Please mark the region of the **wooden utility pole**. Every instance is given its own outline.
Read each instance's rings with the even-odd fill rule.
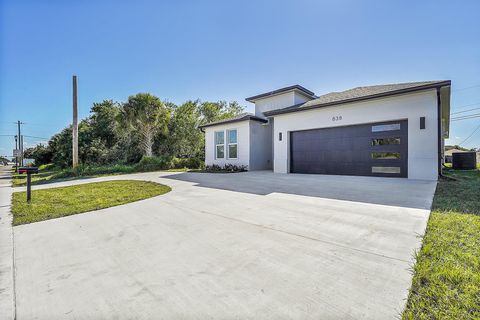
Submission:
[[[18,170],[18,150],[17,153],[15,156],[15,170]],[[18,147],[17,135],[15,135],[15,150],[16,150],[20,149]]]
[[[73,168],[77,167],[78,165],[78,119],[77,98],[77,79],[76,75],[73,75],[73,115],[72,136],[72,158],[73,162],[72,164]]]
[[[21,133],[21,121],[18,120],[17,122],[18,128],[18,151],[20,155],[19,156],[19,161],[18,161],[20,166],[23,166],[23,141]]]

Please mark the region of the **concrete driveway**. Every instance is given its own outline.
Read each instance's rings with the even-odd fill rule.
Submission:
[[[174,190],[165,195],[121,206],[63,218],[14,227],[16,267],[16,295],[17,319],[332,319],[394,319],[402,311],[411,281],[410,269],[414,250],[418,248],[425,228],[436,183],[402,179],[309,175],[284,175],[267,172],[250,172],[235,174],[172,173],[152,173],[100,178],[93,181],[121,179],[146,179],[170,185]]]

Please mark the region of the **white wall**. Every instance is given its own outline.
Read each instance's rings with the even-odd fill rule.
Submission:
[[[311,100],[312,99],[304,95],[297,91],[292,90],[292,91],[285,92],[280,94],[260,99],[255,101],[255,115],[259,117],[263,117],[264,112],[288,107]]]
[[[216,126],[206,127],[205,129],[205,164],[208,165],[216,164],[222,166],[226,164],[242,165],[249,166],[250,148],[250,139],[249,120],[236,122]],[[238,145],[237,149],[238,155],[238,159],[227,159],[227,149],[226,130],[230,130],[233,129],[237,129],[237,139]],[[225,131],[225,159],[215,159],[214,131]]]
[[[288,107],[294,105],[295,95],[293,91],[291,91],[261,99],[255,101],[255,115],[259,117],[264,117],[263,112],[270,111],[276,109]]]
[[[280,173],[287,173],[289,169],[289,132],[291,131],[359,124],[393,120],[408,119],[408,178],[415,179],[436,180],[438,176],[438,148],[437,125],[437,101],[436,90],[432,90],[360,102],[279,115],[274,117],[274,171]],[[422,115],[426,117],[426,129],[419,130],[419,119]],[[333,116],[343,116],[341,121],[332,121]],[[284,137],[283,141],[278,141],[278,132],[282,132]]]
[[[312,100],[312,98],[304,95],[299,92],[295,92],[294,99],[294,105],[297,104],[306,102]]]
[[[249,170],[270,170],[273,168],[272,147],[272,124],[264,124],[260,122],[256,121],[250,121],[250,163]]]

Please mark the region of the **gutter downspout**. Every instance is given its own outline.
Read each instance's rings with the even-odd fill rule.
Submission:
[[[439,177],[443,177],[442,168],[442,151],[441,153],[442,144],[441,140],[442,138],[441,111],[441,103],[440,88],[437,88],[437,129],[438,143],[437,141],[438,147],[438,175]]]

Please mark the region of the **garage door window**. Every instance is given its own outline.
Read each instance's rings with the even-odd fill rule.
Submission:
[[[227,130],[227,134],[228,152],[228,159],[237,159],[238,155],[237,148],[238,150],[237,134],[237,130],[235,129],[231,130]]]
[[[393,159],[400,159],[400,153],[394,152],[372,152],[371,155],[372,159],[386,159],[384,160]]]
[[[376,132],[391,131],[400,130],[400,123],[395,123],[391,124],[375,125],[372,126],[372,132]]]
[[[377,173],[394,174],[400,174],[400,171],[401,173],[400,167],[385,167],[376,166],[372,167],[372,173]]]
[[[372,146],[385,145],[400,144],[400,138],[374,138],[376,139],[372,139]]]
[[[225,147],[224,132],[222,131],[219,131],[215,132],[215,158],[218,159],[223,159],[224,157],[224,145]]]

